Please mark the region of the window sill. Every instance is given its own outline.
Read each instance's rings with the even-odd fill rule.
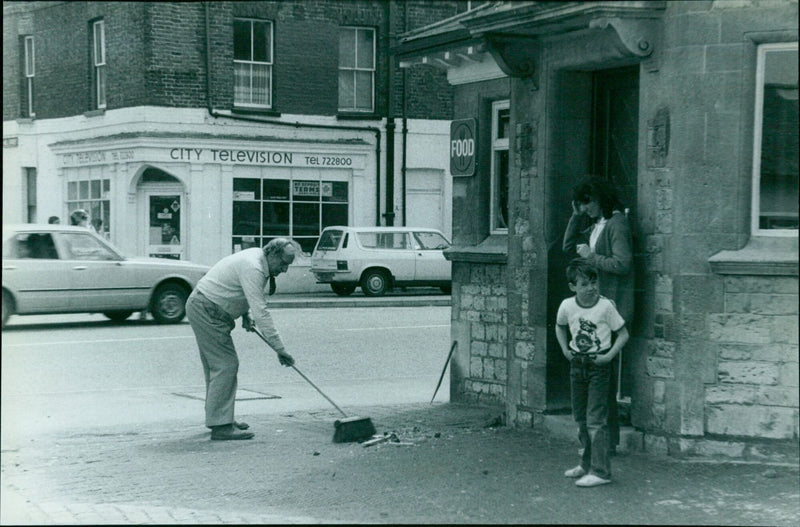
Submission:
[[[770,237],[760,236],[762,237],[752,237],[744,248],[733,251],[722,251],[710,257],[708,261],[714,273],[722,275],[756,275],[779,276],[798,276],[798,238]]]
[[[341,112],[336,115],[336,120],[382,120],[381,116],[371,112],[364,113],[350,112]]]
[[[273,109],[265,108],[261,109],[261,108],[234,107],[232,107],[231,113],[235,114],[246,115],[259,115],[273,117],[280,117],[282,113]]]
[[[451,247],[443,252],[446,259],[455,262],[461,262],[487,264],[507,264],[508,240],[507,235],[492,235],[476,246],[464,247]]]
[[[102,116],[104,115],[106,110],[104,109],[94,109],[96,110],[91,110],[83,113],[84,117],[90,118],[95,117]]]

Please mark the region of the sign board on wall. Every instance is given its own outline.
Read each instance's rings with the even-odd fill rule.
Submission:
[[[473,117],[469,119],[455,120],[451,122],[450,147],[450,171],[453,176],[471,176],[475,173],[476,157],[476,144],[477,140],[476,129],[476,121]]]

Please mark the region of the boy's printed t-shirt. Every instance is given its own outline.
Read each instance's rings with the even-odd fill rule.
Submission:
[[[570,348],[577,353],[600,353],[610,349],[612,332],[618,331],[624,326],[625,322],[617,311],[613,301],[601,296],[596,304],[590,308],[581,307],[574,296],[562,301],[557,314],[557,325],[569,326],[572,337],[569,344]]]

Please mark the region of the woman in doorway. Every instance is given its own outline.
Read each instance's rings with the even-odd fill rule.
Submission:
[[[615,188],[605,180],[595,176],[590,176],[573,189],[572,214],[564,235],[563,250],[588,259],[598,272],[598,285],[600,294],[615,302],[618,311],[625,321],[629,331],[634,311],[633,288],[633,257],[631,228]],[[619,426],[617,402],[617,394],[620,354],[613,363],[613,373],[608,402],[608,424],[610,436],[610,449],[614,451],[619,442]]]

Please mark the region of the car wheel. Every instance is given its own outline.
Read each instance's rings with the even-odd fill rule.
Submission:
[[[185,317],[185,305],[188,295],[184,288],[176,284],[166,284],[159,287],[154,294],[151,304],[151,312],[154,318],[158,323],[165,324],[172,324],[180,322]]]
[[[362,276],[361,283],[362,292],[367,296],[380,296],[384,295],[388,287],[388,277],[386,272],[376,269],[369,270]]]
[[[3,290],[2,295],[2,327],[5,327],[7,321],[14,311],[14,307],[13,300],[10,294]]]
[[[126,320],[132,315],[133,311],[109,311],[102,314],[111,320],[116,322],[120,322]]]
[[[331,288],[333,292],[340,296],[348,296],[354,292],[356,288],[356,285],[349,284],[331,283]]]

